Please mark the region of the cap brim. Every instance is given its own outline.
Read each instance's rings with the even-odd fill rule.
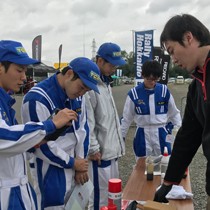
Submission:
[[[25,65],[27,65],[39,63],[41,62],[35,59],[29,58],[19,58],[17,59],[8,59],[8,61],[9,61],[16,64]]]
[[[93,90],[98,93],[100,94],[99,90],[97,86],[97,85],[90,81],[86,79],[80,77],[80,78],[85,85],[92,90]]]
[[[126,64],[126,61],[123,59],[122,58],[118,59],[113,59],[110,58],[106,60],[113,65],[117,66],[121,66]]]

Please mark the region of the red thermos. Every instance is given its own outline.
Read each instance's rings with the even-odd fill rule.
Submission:
[[[117,210],[121,210],[121,204],[122,188],[121,179],[113,178],[115,179],[111,179],[109,180],[108,189],[108,206],[112,206],[110,205],[115,204],[117,208]]]

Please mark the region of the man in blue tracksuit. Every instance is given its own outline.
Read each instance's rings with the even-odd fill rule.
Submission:
[[[142,74],[144,81],[137,86],[133,88],[129,91],[124,107],[123,113],[123,117],[121,121],[122,136],[125,138],[128,130],[133,120],[136,124],[137,127],[133,143],[134,151],[137,160],[140,157],[152,155],[157,156],[164,153],[164,147],[167,146],[170,154],[171,150],[170,144],[166,142],[166,137],[168,133],[167,129],[169,124],[174,125],[181,127],[181,118],[180,113],[175,104],[173,97],[170,92],[166,85],[161,84],[157,83],[157,82],[161,75],[162,71],[161,65],[156,61],[148,61],[143,64],[142,69]]]
[[[49,136],[45,137],[49,140],[53,140],[34,148],[33,152],[35,159],[31,167],[32,176],[34,177],[35,186],[35,190],[38,196],[39,209],[52,210],[64,209],[65,205],[70,197],[72,188],[74,187],[74,180],[79,184],[83,184],[88,181],[87,168],[88,163],[85,158],[87,153],[89,141],[89,130],[86,119],[85,102],[83,97],[81,96],[91,89],[98,92],[97,83],[99,79],[99,70],[96,64],[87,58],[79,57],[70,62],[69,66],[66,67],[60,72],[34,86],[26,95],[24,98],[22,108],[22,117],[24,122],[31,121],[38,121],[46,119],[57,109],[61,109],[65,107],[75,111],[77,114],[77,120],[72,121],[72,126],[71,126],[62,132],[57,137]]]
[[[0,43],[0,210],[37,210],[37,205],[35,193],[28,181],[27,171],[26,156],[25,151],[38,144],[44,139],[46,135],[54,132],[56,128],[60,128],[65,125],[71,120],[75,119],[76,115],[71,110],[67,109],[61,111],[51,120],[44,120],[38,123],[30,122],[26,124],[18,124],[15,115],[15,111],[12,107],[16,100],[10,96],[8,92],[10,91],[18,93],[26,78],[27,65],[36,63],[39,61],[29,58],[29,57],[21,43],[9,40],[2,40]]]

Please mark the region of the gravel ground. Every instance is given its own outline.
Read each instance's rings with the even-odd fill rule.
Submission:
[[[206,201],[205,184],[205,175],[206,161],[203,155],[202,149],[200,147],[189,168],[190,168],[191,185],[194,196],[194,210],[205,210]],[[124,187],[135,163],[135,159],[133,154],[132,143],[133,138],[135,131],[135,127],[131,126],[128,133],[126,140],[126,155],[120,159],[119,164],[119,168],[123,185]],[[178,108],[183,115],[185,104],[185,99],[188,87],[187,83],[183,85],[168,84],[169,88],[175,100],[176,104]],[[122,114],[122,109],[121,104],[124,103],[127,92],[132,86],[128,86],[122,85],[124,86],[113,87],[113,94],[118,108],[119,116],[123,115]],[[120,94],[119,92],[124,92],[125,96]]]
[[[205,210],[206,201],[205,186],[205,175],[206,161],[204,157],[201,149],[199,149],[190,166],[190,172],[192,191],[194,195],[194,204],[195,210]],[[135,159],[133,154],[132,145],[133,138],[135,131],[135,127],[131,126],[128,133],[126,140],[126,155],[121,158],[119,162],[119,168],[121,176],[123,187],[127,181],[135,163]],[[182,115],[184,111],[185,99],[186,94],[188,85],[181,85],[169,84],[169,88],[174,97],[177,106],[180,110]],[[128,90],[132,89],[132,85],[122,85],[120,86],[113,87],[113,94],[116,104],[120,118],[122,116],[122,112]],[[22,98],[19,94],[15,96],[17,102],[14,106],[17,112],[16,115],[19,122],[21,122],[20,117],[20,109]]]

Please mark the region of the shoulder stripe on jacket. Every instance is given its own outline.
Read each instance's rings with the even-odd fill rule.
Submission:
[[[30,92],[34,92],[38,93],[46,98],[50,105],[53,111],[54,108],[55,110],[55,105],[54,104],[48,95],[43,89],[38,87],[35,87],[31,89]]]
[[[166,85],[162,85],[162,97],[165,97],[167,92],[167,88]]]
[[[133,93],[134,100],[138,99],[138,96],[135,88],[133,88],[131,89],[132,95]]]

